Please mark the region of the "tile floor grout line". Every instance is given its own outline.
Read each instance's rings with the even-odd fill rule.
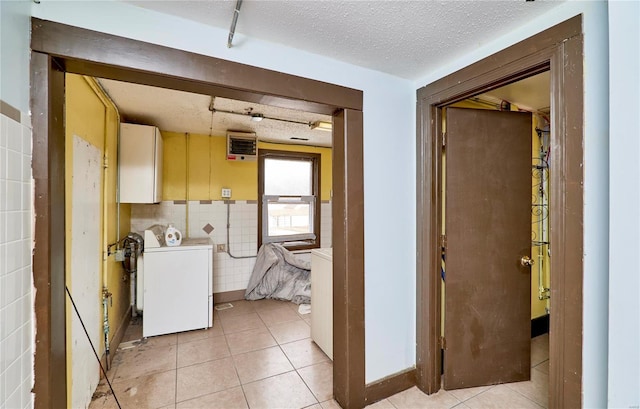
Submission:
[[[175,366],[176,364],[175,371],[175,378],[174,399],[174,408],[177,408],[177,403],[178,403],[177,399],[178,391],[178,384],[177,380],[178,372],[178,344],[176,344],[175,361]],[[176,341],[177,343],[177,338]]]
[[[316,403],[320,404],[320,401],[318,397],[313,391],[302,375],[299,373],[297,369],[295,371],[296,373],[301,379],[307,388],[309,390],[316,400]],[[333,382],[332,385],[332,395],[331,399],[333,399]]]
[[[510,383],[502,384],[506,386],[510,389],[510,390],[518,394],[541,408],[543,408],[545,407],[534,400],[523,394],[517,390],[510,387],[509,385],[511,384],[515,384],[515,381],[514,383]],[[528,381],[531,382],[533,381]]]
[[[242,391],[245,402],[247,406],[247,408],[251,409],[249,402],[246,396],[246,391],[245,393],[244,385],[241,384],[240,386]]]
[[[239,385],[241,388],[243,395],[243,397],[248,408],[250,409],[249,401],[248,401],[244,387],[244,386],[240,377],[234,356],[231,353],[230,347],[229,346],[229,342],[227,338],[227,335],[225,333],[225,342],[227,343],[227,347],[229,351],[231,360]]]

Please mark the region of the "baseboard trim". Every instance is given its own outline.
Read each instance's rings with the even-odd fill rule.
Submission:
[[[389,397],[395,394],[410,388],[416,385],[416,372],[415,368],[411,368],[404,371],[391,375],[373,383],[366,385],[365,390],[365,403],[368,405]]]
[[[110,368],[114,358],[115,353],[119,346],[129,325],[131,316],[131,306],[130,304],[124,315],[120,326],[115,332],[113,337],[110,342],[109,367]],[[100,361],[103,368],[107,371],[106,358],[106,353],[103,353]],[[101,372],[100,376],[101,380],[104,376]]]
[[[531,338],[537,337],[537,336],[545,334],[549,332],[550,321],[550,317],[548,314],[540,317],[535,318],[531,320]]]
[[[214,293],[214,304],[243,300],[246,289],[238,290],[216,293]]]

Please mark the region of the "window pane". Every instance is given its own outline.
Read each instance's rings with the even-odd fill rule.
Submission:
[[[268,236],[285,236],[312,233],[311,205],[308,203],[285,204],[281,203],[268,202]]]
[[[264,162],[264,194],[271,195],[306,196],[313,194],[312,187],[312,162],[299,160],[273,159],[266,158]]]

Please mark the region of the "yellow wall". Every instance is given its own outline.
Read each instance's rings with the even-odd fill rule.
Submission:
[[[92,79],[72,74],[66,74],[65,117],[66,123],[65,180],[72,181],[73,145],[73,135],[79,136],[98,148],[106,155],[108,163],[106,200],[107,212],[106,220],[99,220],[102,238],[106,227],[107,236],[102,251],[106,251],[106,244],[114,243],[129,231],[131,210],[130,205],[120,205],[120,225],[116,227],[117,139],[119,125],[116,109],[99,90]],[[127,274],[123,270],[120,262],[116,262],[113,255],[107,259],[107,288],[113,294],[109,307],[110,342],[117,331],[126,321],[129,302],[129,284],[123,280],[123,275]],[[70,272],[71,230],[72,222],[71,215],[72,184],[67,182],[65,187],[66,203],[65,213],[66,217],[66,270]],[[70,325],[67,325],[67,391],[69,398],[72,384],[71,362],[73,358],[70,331]],[[67,300],[67,323],[71,320],[71,305]],[[100,355],[106,350],[101,336],[101,344],[97,347]],[[102,305],[102,293],[97,293],[95,302]],[[73,293],[69,272],[66,276],[66,282]],[[106,198],[101,194],[101,204]],[[100,327],[102,327],[102,317],[99,317]],[[105,181],[103,172],[101,180]],[[99,280],[102,284],[102,275]]]
[[[220,191],[223,187],[232,189],[232,200],[258,200],[258,161],[226,161],[226,137],[166,132],[163,131],[164,154],[163,159],[163,200],[222,200]],[[321,200],[330,200],[332,169],[332,153],[330,148],[324,148],[259,142],[258,149],[321,153]]]
[[[532,246],[531,257],[534,261],[531,271],[532,282],[531,283],[532,291],[531,306],[532,318],[540,317],[547,314],[546,308],[549,302],[547,298],[540,300],[539,295],[545,296],[549,293],[539,293],[539,284],[540,264],[542,267],[543,286],[548,289],[550,285],[550,258],[548,253],[549,245],[542,246]],[[543,125],[538,125],[538,118],[534,115],[533,119],[532,140],[532,158],[539,157],[540,147],[540,140],[535,130],[538,126],[542,129]],[[537,185],[540,181],[536,178],[532,178],[532,197],[537,198],[539,194]],[[549,202],[550,188],[549,184],[550,178],[547,176],[545,192],[547,196],[547,205]],[[532,215],[532,230],[537,232],[538,226],[536,222],[538,216]],[[550,231],[547,228],[547,241],[549,238]],[[538,160],[533,163],[538,164]],[[547,207],[547,216],[549,215]]]

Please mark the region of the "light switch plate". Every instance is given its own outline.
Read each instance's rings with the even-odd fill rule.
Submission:
[[[221,196],[223,199],[227,199],[231,198],[231,189],[229,188],[222,188],[221,191]]]

